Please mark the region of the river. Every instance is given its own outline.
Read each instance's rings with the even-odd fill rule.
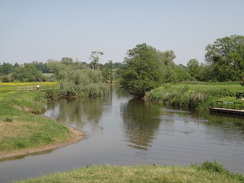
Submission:
[[[60,123],[76,128],[86,133],[86,138],[80,142],[54,150],[6,160],[0,162],[0,182],[6,183],[15,180],[25,179],[61,171],[66,171],[81,167],[95,165],[123,165],[127,166],[136,165],[149,165],[153,164],[158,165],[171,165],[184,166],[196,163],[201,163],[207,160],[212,161],[218,161],[231,171],[244,174],[244,119],[229,117],[209,115],[207,111],[202,115],[186,110],[170,108],[157,104],[148,103],[140,99],[135,99],[131,96],[120,90],[111,88],[109,93],[102,99],[83,100],[79,99],[73,100],[61,100],[57,102],[50,102],[47,106],[47,110],[44,115],[48,116],[56,120]]]

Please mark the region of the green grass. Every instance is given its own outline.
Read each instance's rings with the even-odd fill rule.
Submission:
[[[166,183],[210,183],[240,183],[244,182],[244,176],[240,174],[235,174],[228,171],[224,168],[218,163],[206,162],[200,165],[193,165],[188,167],[184,167],[154,166],[133,166],[129,167],[113,166],[96,166],[80,168],[69,172],[57,173],[27,180],[19,181],[18,183],[79,183],[79,182],[86,183],[100,182],[107,183],[159,183],[157,182]]]
[[[216,101],[221,100],[226,101],[241,102],[244,106],[244,101],[235,99],[236,92],[244,92],[244,87],[237,83],[200,83],[195,83],[166,84],[147,93],[145,98],[150,101],[167,104],[174,106],[194,109],[203,108],[207,108],[211,105],[212,106],[216,105]]]
[[[69,132],[67,128],[63,126],[52,120],[48,119],[36,114],[41,114],[45,110],[45,106],[47,101],[45,97],[45,92],[40,90],[26,91],[19,91],[16,89],[20,86],[36,86],[36,83],[0,83],[0,155],[3,154],[9,153],[13,151],[31,148],[64,141],[69,137]],[[53,85],[55,85],[58,83],[42,83],[41,88],[48,88]]]
[[[184,83],[174,84],[173,86],[180,88],[185,87],[183,86],[188,86],[190,89],[203,91],[212,90],[223,89],[227,89],[231,92],[235,93],[236,92],[244,92],[244,87],[243,87],[237,82],[221,82],[211,83],[203,82],[201,83],[190,84]]]

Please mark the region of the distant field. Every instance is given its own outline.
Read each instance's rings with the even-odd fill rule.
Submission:
[[[25,82],[11,83],[13,82],[9,83],[4,83],[0,82],[0,97],[1,99],[1,94],[4,95],[10,93],[8,92],[14,93],[16,92],[18,88],[26,88],[24,87],[28,88],[31,87],[36,88],[37,84],[38,86],[39,84],[41,89],[46,89],[52,87],[58,87],[58,82]]]

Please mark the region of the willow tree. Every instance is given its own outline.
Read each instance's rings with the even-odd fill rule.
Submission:
[[[89,68],[85,65],[80,62],[73,62],[73,61],[68,64],[65,62],[61,62],[52,60],[48,60],[48,67],[54,72],[56,77],[58,80],[60,87],[60,94],[64,96],[73,97],[73,96],[84,97],[98,97],[102,95],[106,89],[106,85],[101,81],[103,80],[101,71],[95,70],[93,70]]]

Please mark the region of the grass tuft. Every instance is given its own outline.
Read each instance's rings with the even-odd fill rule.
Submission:
[[[115,182],[120,183],[156,183],[160,182],[165,183],[194,183],[198,182],[205,183],[209,182],[214,183],[234,183],[242,183],[244,180],[244,176],[239,174],[235,174],[228,171],[221,165],[217,163],[206,162],[201,165],[195,165],[187,167],[156,166],[133,166],[129,167],[117,166],[90,166],[82,168],[77,169],[69,172],[57,173],[27,180],[20,181],[17,183],[32,183],[37,182],[41,183],[48,182],[70,182],[75,183],[82,182],[86,183],[95,182],[111,183]]]

